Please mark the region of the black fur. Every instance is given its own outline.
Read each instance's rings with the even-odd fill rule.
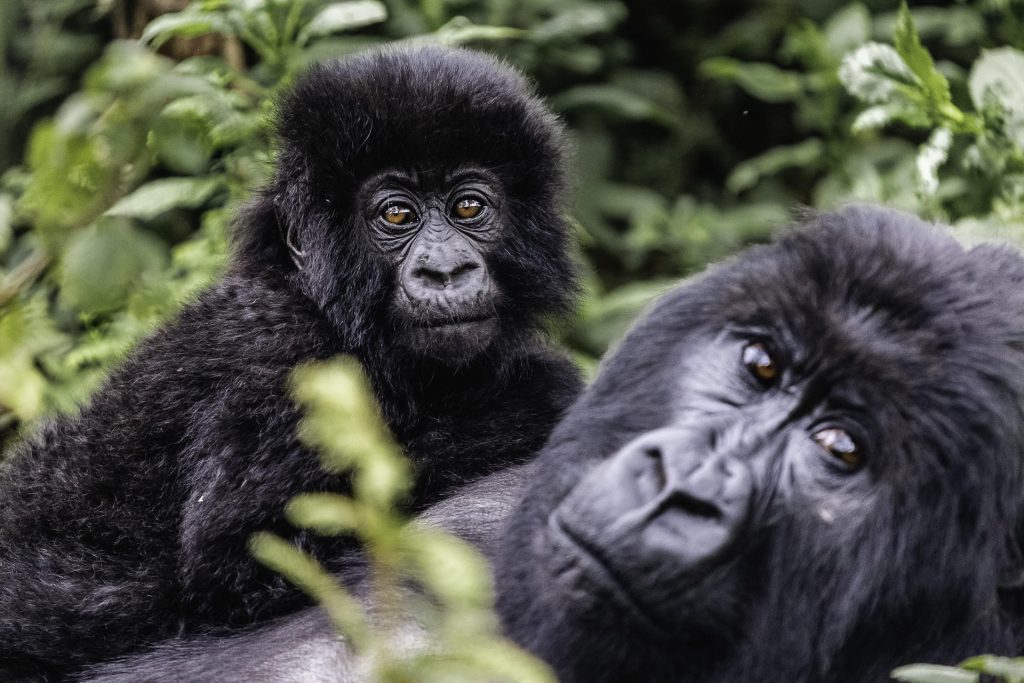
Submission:
[[[517,74],[488,57],[464,51],[425,48],[387,51],[316,67],[280,105],[280,151],[274,179],[239,220],[236,254],[226,277],[136,350],[77,417],[56,420],[10,456],[0,476],[0,671],[59,676],[61,672],[178,633],[245,624],[289,610],[301,599],[296,590],[251,559],[245,547],[250,533],[264,528],[285,535],[330,564],[349,543],[297,532],[281,518],[285,501],[301,491],[346,489],[346,481],[322,472],[317,456],[296,441],[297,411],[288,396],[288,378],[297,363],[346,353],[358,357],[369,374],[388,424],[419,471],[411,508],[420,508],[456,485],[521,460],[536,451],[581,384],[570,361],[547,348],[540,331],[545,316],[567,311],[575,282],[561,213],[564,187],[562,129]],[[394,284],[394,268],[370,242],[355,200],[361,178],[388,168],[437,169],[471,162],[492,172],[504,187],[506,227],[486,263],[503,296],[495,304],[500,333],[478,356],[451,364],[391,343],[387,306]],[[301,243],[303,260],[299,269],[289,254],[285,234]]]
[[[983,246],[966,252],[948,235],[905,214],[861,207],[812,219],[811,227],[720,266],[664,298],[634,330],[553,434],[522,504],[513,515],[498,562],[499,608],[510,635],[551,663],[562,681],[882,681],[895,666],[916,661],[951,663],[978,653],[1018,654],[1020,618],[1013,597],[1024,571],[1018,544],[1024,500],[1024,259],[1010,248]],[[852,468],[813,441],[811,436],[833,426],[853,434],[864,461]],[[781,366],[775,383],[760,382],[743,363],[743,351],[750,342],[765,345]]]
[[[517,472],[493,476],[432,510],[429,516],[496,555],[500,615],[510,635],[552,664],[562,681],[883,682],[894,667],[916,661],[951,663],[977,653],[1021,653],[1021,530],[1024,493],[1024,259],[1010,247],[982,246],[966,251],[940,230],[904,214],[860,206],[810,219],[807,226],[712,270],[665,296],[627,337],[558,427],[521,485],[522,495],[502,535],[494,524],[509,511],[497,493],[516,488]],[[347,681],[353,662],[315,609],[265,628],[224,639],[179,641],[93,671],[96,683],[192,680],[244,683],[260,676],[318,681]],[[851,468],[809,438],[832,424],[854,434],[865,459]],[[751,340],[768,348],[782,371],[773,384],[753,377],[742,353]],[[579,540],[566,542],[566,525]]]

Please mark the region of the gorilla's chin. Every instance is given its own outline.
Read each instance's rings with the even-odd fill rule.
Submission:
[[[446,321],[409,327],[400,333],[400,342],[405,348],[418,355],[450,365],[462,365],[473,359],[485,351],[496,338],[499,328],[497,319],[493,317],[486,317],[462,320]]]

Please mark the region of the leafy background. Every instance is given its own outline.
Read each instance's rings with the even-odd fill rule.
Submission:
[[[573,131],[577,185],[572,209],[587,275],[587,296],[577,317],[563,325],[559,335],[588,369],[652,296],[680,277],[772,232],[801,204],[827,208],[853,200],[878,201],[952,223],[968,239],[989,235],[1018,238],[1024,209],[1024,3],[998,0],[913,8],[910,12],[925,48],[889,1],[868,4],[782,0],[768,2],[565,0],[194,0],[11,0],[0,4],[0,405],[0,436],[7,441],[43,416],[75,407],[134,343],[217,275],[227,255],[225,235],[237,206],[266,178],[274,154],[267,129],[274,95],[310,62],[391,41],[427,41],[493,50],[530,74]]]
[[[0,3],[0,418],[0,446],[11,443],[48,415],[74,410],[132,345],[217,276],[225,262],[230,221],[240,203],[266,178],[274,158],[269,126],[273,99],[308,63],[397,40],[469,46],[497,53],[529,74],[573,132],[576,187],[572,210],[586,276],[586,295],[578,315],[560,326],[558,336],[588,370],[648,301],[672,282],[784,225],[796,205],[830,208],[851,201],[876,201],[949,223],[966,242],[989,237],[1024,241],[1024,1],[964,0],[902,10],[892,1],[764,0],[521,0],[6,0]]]

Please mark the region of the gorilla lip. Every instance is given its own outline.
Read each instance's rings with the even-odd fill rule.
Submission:
[[[425,321],[415,326],[424,329],[446,328],[450,328],[462,326],[470,326],[488,322],[494,320],[496,316],[488,315],[482,316],[470,316],[462,318],[449,319]]]
[[[631,593],[599,551],[579,535],[573,531],[570,525],[564,522],[556,510],[549,516],[547,527],[550,539],[556,544],[561,546],[571,554],[575,568],[586,578],[607,591],[614,598],[614,602],[627,611],[639,624],[653,635],[663,639],[670,638],[670,629],[653,617]],[[558,581],[563,584],[573,580],[564,570],[558,572]]]

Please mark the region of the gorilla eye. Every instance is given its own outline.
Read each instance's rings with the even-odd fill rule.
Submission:
[[[862,455],[853,440],[845,430],[838,428],[827,428],[813,434],[812,439],[826,451],[837,458],[850,467],[859,467],[862,461]]]
[[[742,361],[759,382],[767,386],[773,383],[778,377],[779,369],[776,363],[769,353],[765,345],[761,343],[755,342],[745,346],[742,353]]]
[[[463,198],[456,203],[453,208],[454,216],[460,219],[471,219],[477,217],[483,210],[483,204],[478,200],[470,198]]]
[[[386,222],[392,225],[407,225],[416,222],[417,216],[413,209],[406,205],[402,204],[391,204],[385,208],[381,215]]]

